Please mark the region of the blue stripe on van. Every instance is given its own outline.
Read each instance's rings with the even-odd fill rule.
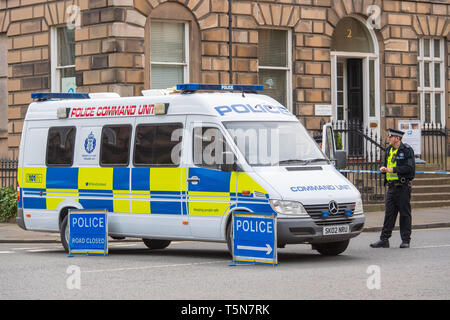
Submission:
[[[238,201],[252,202],[257,203],[265,204],[269,203],[269,199],[256,197],[245,195],[241,194],[243,193],[238,193],[237,198],[238,196]]]
[[[79,189],[78,192],[80,197],[85,196],[89,196],[108,197],[113,197],[113,191],[111,190],[97,190],[83,189]]]
[[[46,175],[46,187],[50,189],[78,189],[78,168],[68,168],[48,167]]]
[[[251,203],[238,202],[237,205],[239,207],[243,207],[247,208],[253,212],[260,214],[276,214],[276,213],[269,204],[265,204]]]
[[[24,204],[24,208],[29,209],[46,209],[46,198],[40,197],[41,198],[29,197],[25,197],[23,198]]]
[[[150,191],[150,194],[152,198],[164,198],[166,197],[172,199],[176,198],[180,199],[182,196],[181,192],[179,191]]]
[[[91,210],[103,210],[105,209],[109,211],[107,212],[114,212],[113,205],[113,200],[107,200],[87,199],[79,199],[79,203],[83,206],[83,208]]]
[[[199,184],[195,185],[190,182],[188,187],[189,191],[194,191],[217,192],[224,192],[228,193],[230,190],[230,184],[231,172],[225,172],[204,168],[189,168],[189,177],[197,176],[200,180]]]
[[[179,201],[175,201],[171,202],[167,201],[150,201],[151,210],[151,214],[174,214],[181,215],[181,202]]]
[[[150,189],[150,168],[133,168],[132,171],[132,190],[141,191],[149,191]]]
[[[21,187],[20,189],[20,201],[18,201],[18,208],[22,208],[23,206],[23,191]]]
[[[129,190],[130,173],[130,169],[128,168],[114,168],[113,175],[113,190]]]

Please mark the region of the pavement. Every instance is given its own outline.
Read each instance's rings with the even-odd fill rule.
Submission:
[[[26,231],[22,229],[15,223],[0,223],[0,243],[56,243],[60,242],[60,238],[59,233],[42,232],[34,231]],[[412,209],[412,229],[439,228],[450,227],[450,207],[443,207],[439,208]],[[365,214],[366,220],[363,232],[380,232],[383,222],[384,216],[384,212],[369,212]],[[126,238],[125,241],[139,241],[141,239],[133,238]],[[398,217],[395,229],[398,230]],[[125,240],[110,240],[113,241],[123,241]]]

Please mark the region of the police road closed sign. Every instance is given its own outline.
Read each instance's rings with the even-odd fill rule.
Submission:
[[[68,243],[69,249],[69,255],[79,254],[106,255],[108,254],[108,232],[107,211],[69,210],[69,239]]]
[[[243,214],[233,213],[233,261],[247,263],[270,264],[277,264],[276,235],[276,216],[269,216],[254,214]]]

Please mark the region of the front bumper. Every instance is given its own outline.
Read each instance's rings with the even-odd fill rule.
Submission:
[[[321,220],[310,218],[277,218],[277,238],[278,246],[283,246],[286,244],[313,243],[335,242],[347,240],[357,236],[362,232],[365,221],[365,215],[355,215],[344,220],[342,219],[327,219]],[[341,225],[344,224],[348,224],[350,232],[346,234],[332,235],[323,235],[323,227],[333,225]]]

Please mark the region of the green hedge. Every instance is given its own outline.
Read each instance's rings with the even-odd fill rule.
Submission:
[[[17,194],[15,190],[11,187],[7,187],[3,188],[0,188],[0,222],[6,222],[12,218],[16,217],[17,211]]]
[[[336,150],[342,150],[343,147],[342,142],[341,134],[338,132],[334,132],[334,136],[335,140]]]

